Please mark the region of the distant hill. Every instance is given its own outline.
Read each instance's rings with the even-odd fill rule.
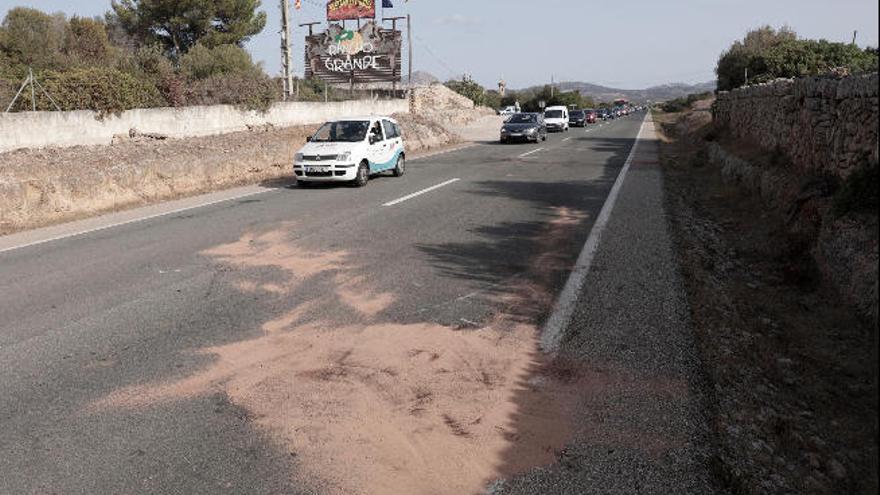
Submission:
[[[654,102],[668,100],[694,93],[700,93],[715,90],[716,85],[715,81],[691,85],[682,83],[675,83],[656,86],[638,90],[619,89],[583,82],[563,82],[555,84],[558,90],[565,91],[579,91],[582,95],[591,97],[598,101],[611,101],[622,98],[635,102],[644,102],[649,100]],[[540,89],[539,86],[526,89]]]
[[[440,82],[439,78],[428,72],[424,71],[414,71],[412,75],[412,81],[414,85],[427,85],[435,83]],[[408,79],[405,74],[402,78],[403,85],[409,83]]]

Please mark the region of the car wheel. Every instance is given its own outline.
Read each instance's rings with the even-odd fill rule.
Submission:
[[[541,136],[541,141],[546,141],[547,139],[547,137],[546,133]]]
[[[505,144],[507,143],[507,139],[505,138],[500,138],[500,142],[501,144]]]
[[[357,175],[354,181],[355,186],[360,187],[366,186],[369,180],[369,167],[366,162],[362,162],[358,169]]]
[[[312,186],[311,182],[301,180],[297,180],[296,185],[299,188],[308,188]]]
[[[402,177],[405,173],[405,158],[403,155],[399,155],[397,161],[396,165],[393,171],[393,177]]]

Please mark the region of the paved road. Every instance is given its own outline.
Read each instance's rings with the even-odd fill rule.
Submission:
[[[222,362],[227,353],[272,352],[239,347],[267,335],[273,322],[330,323],[341,328],[368,323],[468,329],[490,325],[499,313],[514,313],[520,319],[537,325],[550,312],[549,298],[536,296],[529,308],[511,308],[510,288],[538,279],[554,293],[559,291],[636,137],[642,118],[638,116],[550,137],[547,143],[505,146],[488,143],[410,163],[405,178],[378,177],[362,190],[345,187],[292,188],[279,186],[269,192],[15,250],[0,252],[0,493],[320,493],[336,484],[309,467],[308,453],[279,440],[272,410],[249,407],[261,400],[253,390],[268,384],[235,374],[239,361]],[[536,274],[534,261],[548,254],[556,260]],[[401,203],[394,200],[443,184]]]

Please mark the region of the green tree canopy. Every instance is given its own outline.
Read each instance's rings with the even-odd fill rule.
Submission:
[[[180,59],[180,70],[181,74],[191,80],[202,79],[217,75],[228,74],[255,74],[262,73],[261,69],[253,63],[251,56],[245,49],[233,44],[225,44],[209,48],[199,42]]]
[[[51,68],[57,64],[66,25],[63,15],[50,15],[35,9],[20,7],[16,7],[8,11],[0,27],[0,50],[11,63],[36,69]]]
[[[775,30],[768,25],[748,32],[743,40],[734,42],[732,46],[720,56],[716,68],[718,90],[729,90],[742,86],[748,82],[765,82],[779,77],[790,78],[822,74],[836,68],[844,68],[854,73],[859,73],[877,70],[878,60],[876,49],[862,49],[852,44],[817,40],[799,39],[794,31],[786,27]]]
[[[266,13],[256,11],[261,5],[260,0],[112,0],[111,5],[112,11],[107,14],[108,21],[120,27],[139,42],[146,44],[159,43],[172,58],[177,59],[200,42],[209,48],[225,44],[235,44],[240,46],[252,36],[262,31],[266,23]]]

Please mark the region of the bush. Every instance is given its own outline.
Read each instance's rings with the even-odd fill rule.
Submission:
[[[462,81],[454,80],[446,81],[445,86],[459,94],[466,97],[472,101],[478,106],[484,105],[486,89],[471,79],[465,77]]]
[[[680,112],[691,108],[692,104],[698,101],[709,97],[713,94],[710,92],[704,92],[702,93],[693,93],[686,96],[674,99],[666,102],[661,105],[662,110],[669,113]]]
[[[860,49],[856,45],[818,40],[798,39],[795,33],[787,28],[782,28],[778,31],[766,26],[749,32],[742,41],[736,41],[719,59],[716,68],[718,90],[726,91],[751,83],[765,82],[778,78],[791,78],[823,74],[838,68],[845,68],[851,73],[862,73],[878,70],[878,54],[876,49]],[[746,70],[749,74],[746,82]]]
[[[216,75],[200,80],[191,83],[186,93],[186,101],[188,105],[202,105],[225,104],[234,105],[240,108],[264,112],[279,99],[280,93],[275,82],[265,74],[246,74],[239,73]]]
[[[255,74],[263,71],[258,66],[254,64],[250,55],[246,50],[236,45],[227,44],[209,48],[201,44],[197,44],[180,59],[180,73],[189,80],[197,80],[225,74]]]
[[[144,81],[126,73],[113,69],[91,67],[59,72],[52,71],[39,75],[38,79],[62,110],[78,110],[85,109],[98,111],[103,114],[118,112],[129,109],[162,106],[164,101],[156,87],[148,81]],[[37,99],[38,110],[54,110],[54,107],[49,100],[40,94]]]

